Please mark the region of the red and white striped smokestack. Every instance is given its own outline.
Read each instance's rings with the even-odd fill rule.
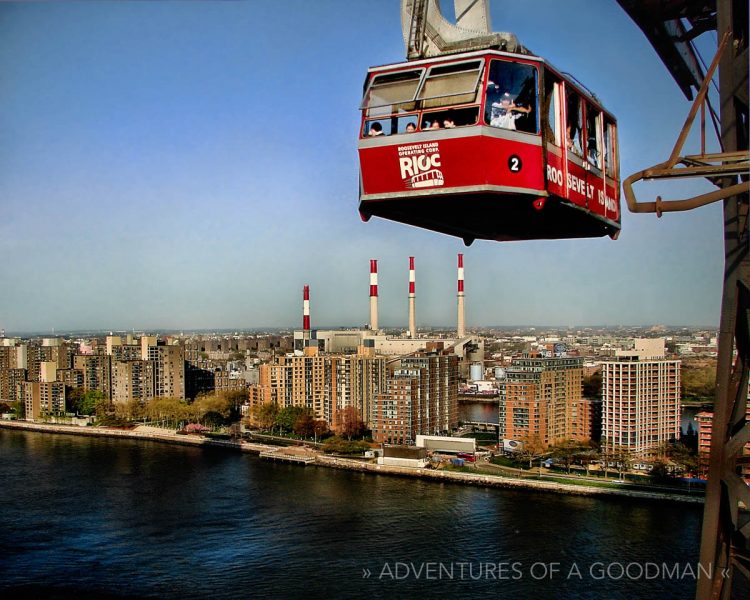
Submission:
[[[303,339],[309,339],[310,335],[310,314],[309,291],[309,285],[304,285],[303,290]]]
[[[370,330],[378,330],[378,309],[377,305],[378,297],[377,262],[377,260],[371,259],[370,262]]]
[[[464,305],[464,275],[463,254],[458,253],[458,279],[457,283],[458,287],[458,308],[457,331],[457,337],[461,338],[465,337]]]
[[[414,257],[409,257],[409,334],[411,338],[416,338],[415,300],[415,274]]]

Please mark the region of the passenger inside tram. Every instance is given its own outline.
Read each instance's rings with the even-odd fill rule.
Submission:
[[[598,112],[588,103],[586,109],[587,146],[586,144],[587,161],[594,167],[601,169],[600,160],[598,127],[598,123],[600,119]]]
[[[589,163],[593,166],[599,168],[598,155],[598,151],[596,147],[596,138],[589,137],[587,143],[587,159]]]
[[[477,124],[479,110],[477,106],[469,106],[471,107],[455,108],[452,107],[447,110],[428,112],[423,114],[424,119],[422,129],[441,128],[448,129],[473,125]]]
[[[583,156],[581,137],[581,122],[582,124],[581,104],[579,96],[574,92],[567,90],[567,111],[566,138],[567,148],[572,152],[582,158]]]
[[[486,91],[486,112],[485,116],[488,123],[489,122],[490,116],[490,108],[492,104],[498,101],[502,95],[499,86],[494,81],[490,79],[487,84]]]
[[[531,65],[498,60],[492,60],[490,64],[488,84],[486,88],[485,109],[485,123],[491,126],[521,131],[529,133],[537,133],[538,127],[535,113],[537,105],[537,72],[535,67]]]
[[[531,108],[516,105],[509,92],[505,92],[497,102],[493,102],[491,106],[491,116],[490,125],[503,128],[516,130],[516,120],[531,112]]]

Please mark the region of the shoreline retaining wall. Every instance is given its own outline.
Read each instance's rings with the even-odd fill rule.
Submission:
[[[704,498],[700,496],[690,496],[656,492],[587,486],[546,481],[516,479],[499,476],[430,469],[420,469],[376,464],[357,460],[321,455],[316,456],[315,466],[385,475],[416,478],[442,482],[488,487],[585,496],[608,496],[629,497],[634,499],[703,504]],[[196,447],[219,447],[231,450],[259,454],[277,446],[222,440],[214,440],[186,435],[156,432],[67,425],[54,425],[17,421],[0,421],[0,428],[72,435],[136,439]]]

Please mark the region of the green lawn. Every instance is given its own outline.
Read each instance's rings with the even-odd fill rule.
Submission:
[[[528,463],[521,463],[517,462],[510,458],[503,456],[496,456],[491,458],[491,462],[497,465],[510,468],[517,469],[529,470]]]

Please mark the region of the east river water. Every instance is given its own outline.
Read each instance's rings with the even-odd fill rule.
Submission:
[[[0,430],[0,597],[70,598],[131,597],[188,598],[324,597],[329,598],[463,597],[526,598],[690,598],[694,594],[702,507],[614,498],[589,498],[483,488],[266,462],[252,455],[134,440],[95,438]]]

